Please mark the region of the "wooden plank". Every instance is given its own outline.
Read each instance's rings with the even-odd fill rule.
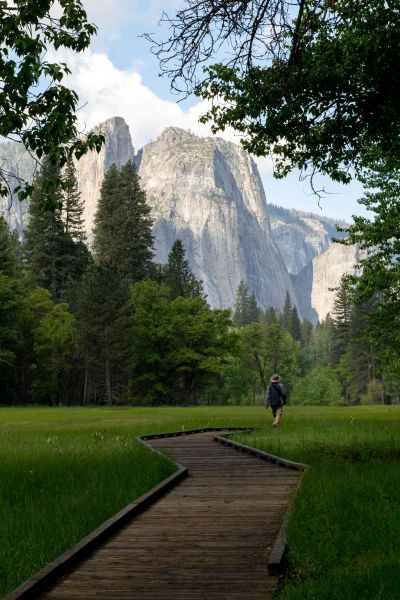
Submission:
[[[101,525],[71,548],[46,566],[4,598],[4,600],[20,600],[37,597],[40,592],[45,586],[59,577],[72,565],[86,556],[109,536],[147,508],[189,474],[186,468],[180,467],[176,472],[132,503],[128,505]]]
[[[303,471],[307,469],[307,465],[297,462],[282,458],[276,455],[271,454],[249,446],[241,444],[235,441],[231,440],[226,436],[214,436],[215,441],[235,448],[241,451],[249,453],[260,458],[282,466],[288,468],[300,471]]]
[[[63,576],[45,589],[39,587],[30,598],[84,600],[99,598],[110,600],[202,600],[206,599],[253,600],[267,600],[272,598],[278,578],[268,576],[267,564],[279,531],[282,515],[286,509],[293,490],[298,484],[300,472],[269,462],[255,460],[254,455],[213,442],[214,433],[208,430],[200,433],[158,437],[142,440],[155,450],[164,453],[185,465],[188,474],[179,484],[95,548],[80,562],[63,570]]]
[[[276,538],[267,564],[268,572],[270,576],[278,576],[284,573],[286,566],[287,529],[295,497],[301,483],[301,478],[300,478],[291,496],[278,534]],[[239,443],[230,439],[226,434],[225,436],[214,436],[215,441],[228,445],[242,451],[247,452],[262,459],[282,466],[288,468],[305,472],[309,466],[302,463],[292,461]]]

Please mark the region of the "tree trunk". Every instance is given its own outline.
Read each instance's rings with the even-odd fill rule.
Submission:
[[[105,366],[106,389],[106,402],[108,406],[112,406],[112,396],[111,379],[110,364],[108,356],[106,359]]]
[[[83,395],[82,404],[86,406],[87,400],[88,391],[89,383],[89,359],[88,352],[86,352],[85,363],[84,387],[83,391]]]

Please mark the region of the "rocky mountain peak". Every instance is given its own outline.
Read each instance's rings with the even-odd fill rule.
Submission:
[[[79,187],[84,203],[84,217],[87,236],[90,241],[92,236],[93,223],[100,192],[101,183],[107,170],[114,164],[119,168],[134,158],[134,151],[129,127],[123,118],[117,116],[109,119],[99,125],[94,129],[103,133],[105,137],[105,143],[99,153],[95,151],[89,152],[76,162],[77,176],[79,183]]]
[[[261,306],[282,307],[287,290],[303,315],[313,319],[323,318],[334,294],[328,290],[337,285],[342,273],[351,268],[355,259],[353,250],[331,249],[331,238],[338,235],[333,221],[267,204],[263,186],[255,163],[242,147],[217,137],[201,137],[177,127],[168,127],[155,141],[144,146],[135,157],[129,127],[123,118],[117,116],[104,121],[95,129],[104,133],[106,142],[101,151],[88,153],[77,164],[78,183],[85,206],[84,215],[89,242],[92,236],[93,222],[104,174],[113,163],[120,167],[133,158],[138,167],[142,185],[152,208],[157,261],[165,262],[174,241],[179,237],[183,241],[192,270],[198,278],[203,280],[209,302],[216,307],[228,307],[233,305],[238,284],[242,278],[255,293]],[[34,161],[21,145],[13,143],[1,143],[0,156],[3,166],[11,173],[26,180],[31,180],[36,166]],[[15,198],[11,200],[0,199],[0,211],[12,227],[22,235],[25,225],[28,202],[21,203]]]
[[[173,241],[179,237],[183,241],[192,270],[203,282],[210,303],[214,306],[233,306],[237,287],[242,278],[255,292],[262,306],[282,306],[287,290],[295,301],[294,288],[271,234],[263,186],[255,163],[244,151],[242,147],[219,138],[203,138],[177,128],[167,128],[157,140],[145,146],[140,153],[139,174],[155,219],[154,229],[158,261],[165,262]]]

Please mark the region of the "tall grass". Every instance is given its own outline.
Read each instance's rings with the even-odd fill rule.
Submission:
[[[117,511],[173,472],[175,468],[172,462],[137,443],[133,436],[144,434],[202,427],[265,427],[245,438],[247,443],[312,465],[297,496],[289,534],[293,577],[280,592],[281,600],[306,599],[330,600],[398,598],[400,542],[399,506],[400,494],[400,471],[396,452],[400,445],[400,410],[395,407],[325,408],[287,408],[280,431],[270,429],[270,414],[261,407],[220,407],[170,408],[70,408],[66,409],[26,408],[0,409],[0,597],[76,542]]]
[[[362,407],[343,409],[293,409],[288,412],[280,430],[267,430],[239,437],[241,441],[267,451],[310,464],[311,469],[306,473],[295,501],[288,533],[290,567],[288,577],[283,581],[278,594],[279,600],[399,600],[400,594],[400,412],[397,407],[372,407],[368,409]]]
[[[41,408],[0,408],[0,598],[83,537],[112,515],[172,473],[176,468],[173,462],[151,451],[135,440],[135,436],[146,433],[171,431],[203,426],[224,426],[229,422],[234,425],[245,416],[245,411],[165,408],[161,409]],[[256,424],[255,413],[246,424]]]

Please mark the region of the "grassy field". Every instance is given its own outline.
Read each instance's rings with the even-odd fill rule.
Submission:
[[[266,427],[242,438],[247,443],[311,465],[297,497],[289,532],[291,576],[279,593],[281,600],[305,599],[332,600],[398,599],[400,585],[400,428],[400,407],[316,408],[287,408],[280,431],[270,429],[270,414],[260,407],[221,407],[171,408],[72,408],[66,409],[28,408],[0,409],[0,597],[89,532],[99,524],[173,471],[173,464],[134,441],[134,435],[203,427],[221,426]]]
[[[305,476],[295,501],[288,534],[290,568],[288,576],[281,587],[278,596],[281,600],[398,600],[400,596],[400,407],[359,407],[355,408],[319,408],[289,409],[282,427],[279,431],[254,433],[235,437],[249,445],[311,465]]]

